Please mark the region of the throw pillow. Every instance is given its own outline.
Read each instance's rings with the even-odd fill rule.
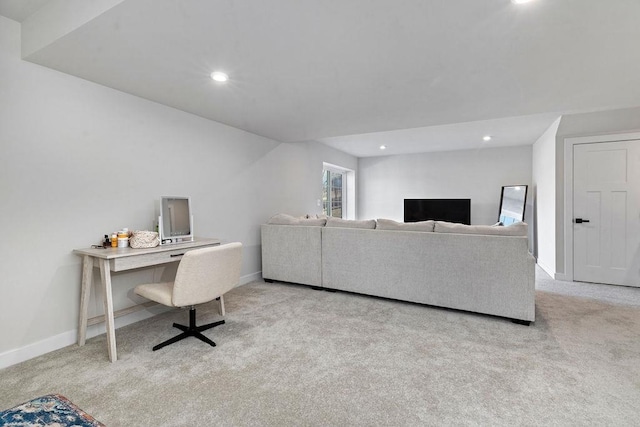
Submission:
[[[413,231],[432,232],[434,231],[435,221],[430,220],[417,222],[403,223],[388,219],[378,219],[377,222],[376,229],[384,230],[403,231]]]

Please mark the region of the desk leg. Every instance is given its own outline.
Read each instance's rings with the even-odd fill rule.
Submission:
[[[104,306],[106,326],[107,344],[108,346],[109,360],[114,363],[117,359],[116,344],[113,306],[112,294],[112,290],[110,270],[109,260],[103,259],[105,260],[101,260],[100,267],[102,281],[104,292]]]
[[[225,316],[225,314],[224,299],[222,295],[218,298],[219,308],[219,312],[221,316]]]
[[[82,280],[79,317],[78,332],[77,338],[79,347],[85,345],[86,336],[88,313],[88,306],[90,297],[91,289],[93,285],[93,258],[87,255],[83,256]]]

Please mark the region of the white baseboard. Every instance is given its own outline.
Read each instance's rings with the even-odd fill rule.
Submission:
[[[0,369],[8,367],[19,363],[68,346],[77,344],[77,330],[73,329],[41,340],[16,349],[9,350],[0,354]],[[140,310],[115,319],[115,329],[149,318],[172,309],[170,307],[156,306],[152,312],[148,310]],[[87,339],[100,335],[105,333],[105,327],[103,323],[92,325],[87,328]],[[261,279],[261,271],[240,277],[239,286]]]
[[[8,351],[0,354],[0,369],[13,365],[68,346],[76,344],[77,340],[77,330],[74,329],[13,350]],[[115,319],[115,329],[155,316],[154,315],[170,310],[172,308],[159,306],[154,308],[154,313],[147,310],[141,310]],[[87,339],[106,333],[104,323],[87,326]]]
[[[252,282],[258,280],[262,280],[262,273],[263,272],[259,271],[248,275],[242,276],[241,275],[239,286],[241,286]]]
[[[555,280],[564,281],[572,281],[573,279],[566,274],[564,273],[558,273],[556,272],[551,268],[543,263],[541,263],[537,259],[536,262],[549,276]]]
[[[75,340],[77,332],[73,331],[68,331],[28,345],[20,348],[10,350],[0,354],[0,369],[2,369],[27,360],[72,344]]]
[[[545,271],[551,278],[555,278],[555,271],[551,268],[538,260],[537,261],[537,265]]]

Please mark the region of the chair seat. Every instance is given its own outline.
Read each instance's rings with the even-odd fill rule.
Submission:
[[[178,266],[174,281],[139,285],[134,289],[135,293],[148,299],[170,307],[189,307],[189,326],[174,324],[182,333],[153,347],[153,352],[188,337],[195,337],[213,346],[217,344],[200,332],[224,324],[223,320],[199,326],[196,323],[196,305],[205,303],[218,299],[219,303],[220,314],[224,316],[224,304],[223,295],[239,284],[241,268],[242,243],[235,242],[219,246],[190,250],[183,255]]]
[[[154,283],[138,285],[134,290],[135,293],[148,299],[173,308],[172,297],[174,282],[161,282],[159,283]]]

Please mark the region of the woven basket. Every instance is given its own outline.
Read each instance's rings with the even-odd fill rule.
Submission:
[[[130,246],[133,248],[150,248],[158,246],[160,242],[157,232],[147,231],[134,231],[130,239]]]

